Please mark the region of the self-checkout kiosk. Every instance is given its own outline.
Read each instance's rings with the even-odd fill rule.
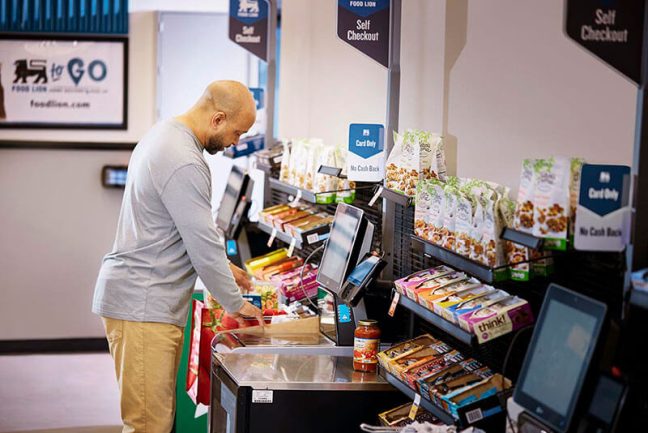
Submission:
[[[335,217],[330,230],[330,235],[324,246],[324,250],[318,272],[318,281],[322,289],[328,294],[320,309],[320,334],[315,336],[311,335],[282,337],[274,336],[270,337],[240,333],[217,337],[212,345],[215,352],[226,353],[289,353],[299,355],[325,354],[340,356],[351,356],[353,348],[353,334],[358,321],[367,318],[367,313],[362,296],[372,285],[386,263],[378,256],[371,253],[371,246],[374,233],[374,226],[366,217],[361,209],[341,202],[337,207]],[[309,303],[304,302],[306,309]]]
[[[620,410],[624,403],[626,387],[620,379],[607,373],[603,361],[604,349],[611,334],[606,305],[588,297],[553,284],[548,289],[514,393],[513,400],[522,410],[517,420],[519,433],[615,433]]]
[[[216,225],[223,232],[227,256],[230,261],[241,268],[244,261],[252,257],[247,233],[244,227],[249,209],[251,205],[254,183],[248,174],[241,168],[237,166],[232,166],[222,200],[216,218]]]
[[[374,228],[361,209],[345,204],[339,204],[323,254],[318,273],[318,282],[331,298],[329,314],[321,314],[320,334],[316,335],[294,336],[266,336],[239,334],[226,334],[216,337],[212,343],[213,351],[211,382],[211,402],[209,419],[210,433],[259,433],[267,431],[270,424],[274,431],[306,431],[314,433],[328,433],[346,425],[358,425],[363,422],[373,423],[376,413],[403,403],[406,399],[378,374],[353,371],[353,333],[358,320],[368,318],[362,295],[372,284],[384,265],[382,258],[370,253]]]

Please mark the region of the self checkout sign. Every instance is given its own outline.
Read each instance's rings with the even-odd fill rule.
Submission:
[[[629,204],[630,188],[630,168],[626,166],[602,165],[593,165],[585,164],[582,169],[579,202],[576,215],[575,232],[575,248],[579,250],[598,251],[622,251],[628,243],[631,212]]]
[[[640,83],[641,56],[642,48],[645,0],[567,0],[566,13],[566,32],[569,37],[601,59],[637,83]]]
[[[389,46],[390,0],[338,0],[337,33],[340,39],[372,58],[384,66],[388,68]]]
[[[269,25],[268,4],[266,0],[230,0],[229,37],[232,41],[249,51],[262,60],[267,61],[268,29]]]

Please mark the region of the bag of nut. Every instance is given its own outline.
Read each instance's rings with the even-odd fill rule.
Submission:
[[[446,195],[444,189],[444,183],[437,179],[433,179],[426,182],[428,186],[427,190],[430,196],[429,216],[427,220],[428,226],[428,237],[425,239],[429,240],[437,245],[442,245],[446,230],[444,226],[446,203]]]
[[[534,219],[534,199],[533,199],[535,179],[534,160],[528,159],[523,160],[516,206],[513,223],[513,228],[522,232],[529,233],[533,233]],[[531,257],[530,249],[512,242],[507,242],[507,256],[509,264],[511,264],[511,279],[517,281],[529,281],[532,277],[532,268],[528,261]]]
[[[281,164],[279,180],[283,182],[288,182],[289,178],[289,174],[291,159],[291,140],[287,140],[282,143],[283,148],[283,152]]]
[[[575,220],[578,204],[580,191],[581,175],[583,165],[586,161],[581,158],[572,158],[570,166],[571,171],[570,184],[570,216],[569,235],[571,240],[573,241],[573,237],[575,233]]]
[[[475,198],[469,190],[463,189],[459,193],[455,216],[456,246],[456,252],[466,257],[471,257],[473,219],[475,207]]]
[[[429,186],[427,180],[423,180],[418,182],[416,189],[414,225],[414,231],[415,235],[424,239],[431,240],[432,237],[430,232],[431,200],[431,196],[429,190]]]
[[[570,191],[571,162],[568,158],[558,157],[536,160],[534,166],[535,177],[534,200],[534,220],[533,235],[545,238],[545,249],[565,250],[567,245],[567,234],[569,223]]]
[[[460,193],[458,187],[459,180],[453,177],[449,179],[444,188],[445,196],[445,205],[443,225],[444,229],[442,241],[442,246],[451,251],[456,251],[456,214]]]
[[[440,135],[418,130],[408,130],[403,134],[394,133],[394,146],[386,162],[385,174],[387,188],[414,198],[416,192],[416,186],[419,180],[428,179],[445,179],[446,170],[443,140]]]

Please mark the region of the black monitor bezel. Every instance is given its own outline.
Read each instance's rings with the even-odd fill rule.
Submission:
[[[231,224],[241,198],[245,193],[247,187],[247,183],[246,179],[248,176],[246,172],[243,168],[233,165],[228,178],[227,182],[221,201],[216,218],[216,225],[226,233],[232,230]],[[222,215],[223,201],[225,199],[227,188],[230,184],[230,180],[235,172],[241,179],[241,185],[238,193],[236,202],[230,215],[226,217]]]
[[[578,396],[582,390],[593,360],[604,325],[608,307],[603,303],[572,291],[556,284],[551,284],[548,289],[539,315],[533,335],[526,354],[514,392],[514,401],[521,406],[530,414],[559,433],[566,433],[570,427],[578,402]],[[565,417],[561,415],[523,391],[523,384],[528,374],[532,355],[539,339],[541,327],[546,317],[549,305],[553,299],[596,318],[596,323],[593,338],[593,345],[577,383],[574,395],[571,400]]]
[[[344,203],[339,203],[337,207],[334,220],[331,226],[330,234],[320,262],[317,278],[318,283],[330,292],[337,296],[349,273],[351,262],[360,254],[349,251],[346,263],[346,267],[341,281],[337,281],[322,272],[327,255],[328,247],[333,235],[338,214],[347,214],[352,216],[358,221],[354,232],[352,242],[353,248],[360,248],[356,244],[361,229],[363,225],[364,215],[364,211],[360,209]]]

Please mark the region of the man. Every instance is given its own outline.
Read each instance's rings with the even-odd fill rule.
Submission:
[[[128,175],[113,251],[104,258],[95,288],[93,312],[102,317],[119,384],[123,433],[167,433],[171,431],[174,418],[176,376],[182,347],[183,331],[187,318],[193,286],[198,275],[227,312],[242,320],[240,316],[253,316],[263,324],[262,312],[243,299],[238,285],[245,290],[251,287],[247,273],[229,264],[212,218],[210,199],[211,189],[210,173],[202,152],[213,154],[238,143],[240,136],[252,126],[256,116],[255,103],[249,90],[241,83],[230,81],[219,81],[210,84],[198,102],[186,113],[174,119],[161,122],[152,128],[137,145],[129,162]]]

